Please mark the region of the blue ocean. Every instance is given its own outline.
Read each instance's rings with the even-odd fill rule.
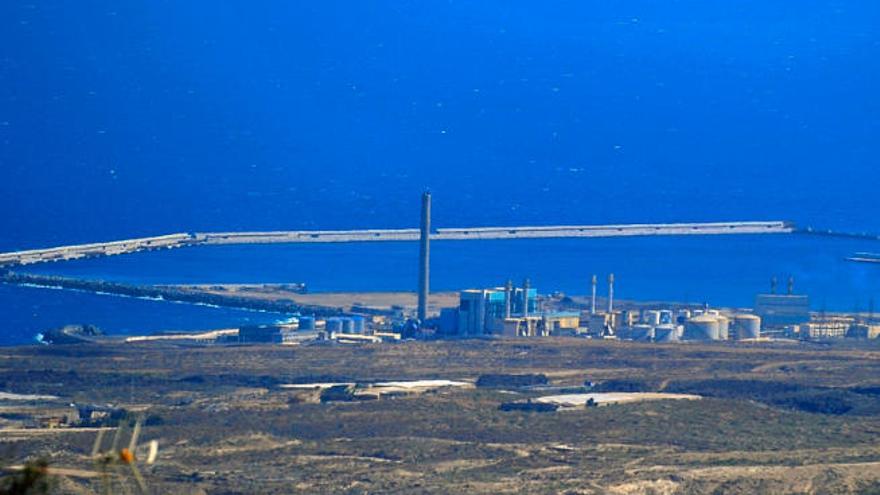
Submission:
[[[433,191],[435,227],[751,220],[790,220],[801,226],[880,233],[880,210],[876,203],[880,125],[880,3],[840,0],[789,2],[522,1],[242,2],[30,2],[11,0],[0,3],[0,212],[0,251],[191,231],[416,227],[420,191]],[[773,277],[796,277],[796,291],[810,294],[814,310],[865,310],[880,297],[880,267],[843,261],[856,251],[880,252],[877,242],[798,236],[435,242],[432,287],[443,291],[530,278],[542,292],[586,293],[590,275],[616,273],[620,298],[748,306]],[[312,290],[414,290],[416,245],[378,242],[373,244],[211,247],[37,266],[33,272],[147,283],[222,282],[306,282]],[[94,323],[116,333],[215,327],[287,317],[64,291],[0,286],[0,343],[28,343],[39,331],[66,323]]]

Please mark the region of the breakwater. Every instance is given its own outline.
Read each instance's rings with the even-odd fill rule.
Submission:
[[[137,285],[97,280],[88,280],[46,275],[29,274],[3,270],[0,274],[0,282],[8,284],[86,291],[98,294],[105,294],[192,304],[200,304],[220,307],[291,314],[298,313],[319,316],[332,316],[343,313],[341,309],[309,305],[301,305],[292,300],[275,300],[251,298],[232,295],[225,295],[201,291],[189,287],[183,288],[164,286]]]

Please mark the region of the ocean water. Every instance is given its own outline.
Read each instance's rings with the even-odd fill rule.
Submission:
[[[880,110],[880,3],[849,0],[706,2],[702,0],[607,2],[597,0],[539,3],[526,1],[264,2],[257,7],[243,3],[136,1],[122,3],[8,0],[0,6],[0,251],[187,231],[411,227],[417,225],[419,192],[432,189],[436,226],[576,224],[780,219],[821,228],[880,232],[878,209]],[[436,246],[434,288],[460,288],[531,276],[540,287],[578,292],[592,272],[619,272],[621,297],[705,300],[719,304],[748,304],[772,275],[795,274],[799,288],[813,296],[815,305],[849,310],[875,296],[878,273],[873,267],[842,262],[854,250],[879,251],[873,243],[812,239],[703,238],[455,244]],[[412,245],[371,245],[202,249],[51,266],[36,270],[139,281],[305,281],[315,289],[407,289],[413,287]],[[76,308],[57,305],[50,319],[30,318],[27,308],[65,296],[9,288],[0,299],[0,317],[27,331],[73,316]],[[92,314],[118,315],[116,299],[101,299]],[[168,322],[144,320],[143,327],[163,328]]]
[[[508,278],[520,285],[526,276],[543,293],[559,291],[575,295],[587,295],[592,273],[601,277],[600,294],[605,294],[605,277],[615,273],[617,299],[706,303],[715,306],[751,307],[755,294],[768,291],[771,277],[776,276],[783,291],[790,276],[795,278],[796,292],[810,295],[813,310],[866,311],[873,305],[880,310],[880,266],[844,261],[852,253],[876,248],[875,242],[784,235],[730,236],[480,241],[445,241],[432,243],[432,291],[503,285]],[[144,253],[32,266],[27,272],[143,284],[232,283],[307,283],[311,291],[414,291],[417,274],[417,243],[362,243],[352,244],[240,246],[216,246]],[[0,285],[0,318],[3,344],[28,343],[39,332],[69,323],[93,323],[112,334],[143,333],[164,330],[194,330],[280,321],[289,315],[207,307],[59,290]]]
[[[0,284],[0,297],[4,303],[0,307],[0,345],[35,344],[41,332],[69,324],[94,324],[110,335],[136,335],[149,334],[161,331],[196,330],[226,328],[236,328],[241,325],[279,322],[287,319],[290,315],[168,302],[57,289],[11,286]]]

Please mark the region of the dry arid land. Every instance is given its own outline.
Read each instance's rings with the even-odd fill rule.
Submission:
[[[0,392],[58,397],[61,403],[109,403],[131,409],[147,409],[143,440],[159,440],[158,461],[142,468],[151,490],[157,493],[698,493],[880,493],[880,346],[788,344],[748,345],[666,345],[560,338],[536,340],[485,340],[337,346],[180,346],[169,343],[148,343],[0,348]],[[558,393],[507,387],[449,387],[417,394],[400,393],[373,400],[322,403],[284,384],[395,381],[414,379],[441,379],[472,382],[485,373],[545,374],[553,385],[576,386],[595,381],[597,391],[641,391],[700,395],[701,400],[656,400],[542,413],[499,410],[502,403]],[[88,457],[96,429],[23,430],[7,412],[27,406],[19,402],[0,412],[0,460],[17,465],[34,456],[44,457],[62,473],[57,486],[66,493],[101,493],[100,479],[83,475],[95,469]]]

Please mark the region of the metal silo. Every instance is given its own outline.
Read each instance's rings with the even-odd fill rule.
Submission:
[[[717,318],[707,315],[700,315],[688,320],[683,336],[684,340],[719,340],[719,323]]]
[[[343,317],[345,318],[341,318],[342,324],[342,329],[343,333],[350,334],[354,333],[354,323],[353,319],[348,317]]]
[[[329,332],[338,332],[336,333],[342,332],[342,320],[337,317],[331,317],[326,320],[326,331]]]
[[[365,318],[362,316],[353,316],[352,319],[354,327],[354,333],[361,334],[365,334]]]
[[[734,323],[737,339],[755,339],[760,337],[761,320],[759,316],[748,314],[743,314],[734,316]]]

